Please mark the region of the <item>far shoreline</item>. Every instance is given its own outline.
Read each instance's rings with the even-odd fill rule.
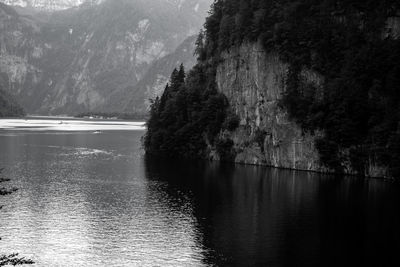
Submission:
[[[64,132],[93,132],[98,133],[108,131],[128,130],[129,131],[146,130],[146,122],[142,120],[134,120],[108,119],[101,119],[95,118],[91,119],[60,116],[28,116],[20,118],[0,118],[0,131],[10,131],[11,130],[37,132],[51,131]]]

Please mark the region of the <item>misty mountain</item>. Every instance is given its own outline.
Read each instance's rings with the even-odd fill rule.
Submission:
[[[189,37],[172,53],[154,62],[149,69],[146,74],[135,87],[130,90],[131,94],[128,102],[122,102],[124,106],[124,110],[127,112],[135,111],[134,107],[141,106],[143,99],[145,100],[145,107],[148,108],[150,104],[150,99],[154,99],[162,94],[174,68],[178,68],[180,64],[184,65],[186,69],[190,69],[196,64],[196,59],[193,55],[195,50],[195,42],[197,38],[197,34]]]
[[[92,4],[98,4],[103,0],[0,0],[3,3],[9,5],[28,8],[35,8],[50,11],[61,10],[79,6],[85,3]]]
[[[145,102],[149,93],[137,91],[154,89],[154,85],[141,80],[154,81],[159,73],[149,72],[153,63],[175,51],[187,37],[197,33],[201,26],[210,2],[209,0],[110,0],[94,5],[81,5],[75,8],[50,12],[29,8],[13,8],[0,3],[0,75],[4,77],[3,87],[18,100],[28,113],[51,114],[72,114],[94,110],[106,112],[128,110],[145,110]],[[184,53],[189,59],[181,59],[185,62],[193,59],[193,53]],[[127,107],[128,103],[136,103],[133,107]],[[145,98],[132,100],[137,95]],[[78,3],[79,1],[64,1]],[[40,1],[51,3],[52,1]]]
[[[106,0],[0,0],[0,2],[8,5],[22,7],[33,8],[50,11],[62,10],[74,7],[77,7],[83,4],[93,5],[102,3]],[[185,0],[160,0],[175,6],[179,9],[183,9],[187,11],[192,8],[195,12],[201,12],[208,9],[212,1]],[[157,2],[153,0],[150,0],[146,2]]]

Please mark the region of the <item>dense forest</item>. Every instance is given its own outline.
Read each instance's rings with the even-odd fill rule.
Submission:
[[[215,85],[213,84],[207,86],[207,81],[213,81],[207,79],[206,68],[200,65],[197,66],[186,75],[182,64],[179,70],[175,69],[171,76],[170,84],[167,85],[161,98],[156,98],[151,105],[151,112],[150,117],[147,123],[148,131],[144,139],[144,143],[147,153],[172,157],[176,157],[197,158],[205,156],[207,145],[206,141],[214,143],[214,138],[219,132],[227,116],[228,103],[226,97],[217,91]]]
[[[216,146],[222,158],[229,157],[232,143],[220,142],[216,137],[223,127],[234,130],[238,125],[238,120],[232,113],[224,96],[217,91],[215,83],[215,74],[221,52],[246,42],[261,42],[267,51],[278,51],[282,60],[290,65],[286,85],[286,91],[282,98],[280,105],[288,111],[291,118],[301,126],[304,132],[322,131],[325,135],[317,140],[316,144],[322,163],[327,167],[338,172],[344,172],[344,162],[349,162],[354,170],[362,175],[371,163],[388,167],[393,176],[400,176],[400,35],[387,27],[388,19],[400,17],[400,2],[395,0],[376,1],[352,0],[249,0],[216,0],[212,7],[197,41],[198,64],[188,74],[186,78],[182,69],[174,72],[163,96],[153,102],[150,119],[148,123],[149,131],[145,139],[146,150],[150,153],[162,152],[178,156],[203,156],[209,142]],[[300,79],[300,71],[307,68],[324,76],[322,90],[304,82]]]

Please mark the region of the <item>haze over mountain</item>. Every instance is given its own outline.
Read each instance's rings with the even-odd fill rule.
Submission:
[[[90,111],[116,112],[127,111],[145,111],[148,97],[165,85],[167,78],[173,67],[170,62],[174,61],[175,65],[185,62],[190,65],[194,64],[193,53],[187,49],[194,49],[192,44],[186,49],[177,49],[185,55],[174,55],[175,60],[160,60],[164,57],[174,52],[185,39],[199,32],[212,0],[116,0],[94,1],[13,1],[2,1],[16,6],[15,8],[0,3],[0,81],[2,88],[17,99],[28,113],[45,114],[73,114]],[[155,68],[151,65],[157,61],[157,72],[151,73]],[[167,62],[163,71],[160,62]],[[141,80],[145,77],[149,84]],[[132,99],[141,95],[142,99]]]
[[[30,7],[37,8],[45,10],[61,10],[69,8],[78,6],[84,3],[98,3],[101,1],[99,0],[2,0],[0,1],[8,5],[11,5],[23,7]]]

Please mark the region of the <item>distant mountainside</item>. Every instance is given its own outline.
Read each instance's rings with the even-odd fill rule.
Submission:
[[[151,72],[153,63],[173,52],[189,36],[196,34],[200,29],[211,0],[108,0],[96,5],[82,5],[77,8],[51,12],[28,8],[14,8],[0,3],[0,74],[8,81],[3,88],[18,100],[28,113],[45,114],[73,114],[90,111],[117,112],[128,110],[145,110],[146,106],[145,101],[152,89],[159,73]],[[186,50],[184,57],[178,56],[181,61],[188,62],[193,60],[193,53]],[[46,3],[50,6],[53,1],[29,1],[33,7],[40,7],[39,3]],[[84,1],[60,1],[74,6]],[[146,98],[132,100],[136,96],[142,96]],[[6,1],[15,5],[20,1]],[[153,84],[145,84],[144,78]],[[136,106],[127,106],[132,102]],[[137,90],[147,90],[146,93]]]
[[[24,115],[25,114],[23,110],[19,105],[8,93],[4,91],[0,88],[0,118],[3,117],[19,117]]]
[[[76,7],[84,3],[93,4],[97,4],[101,2],[103,0],[1,0],[4,4],[22,7],[29,7],[41,9],[50,11],[67,9],[72,7]]]
[[[171,72],[181,64],[183,64],[187,70],[192,68],[196,62],[194,55],[195,47],[195,42],[197,37],[196,35],[187,38],[174,52],[154,62],[144,76],[137,85],[135,85],[136,90],[131,89],[132,95],[130,95],[129,102],[124,104],[124,110],[127,112],[133,112],[132,108],[141,106],[143,99],[145,99],[145,107],[148,108],[150,104],[149,100],[154,99],[162,94],[169,79]]]
[[[13,6],[28,7],[40,9],[50,11],[62,10],[74,7],[77,7],[83,4],[93,5],[100,4],[106,0],[0,0],[2,3]],[[212,1],[185,0],[162,0],[163,2],[168,3],[175,6],[179,9],[185,9],[187,12],[187,8],[195,10],[195,12],[201,12],[208,9]],[[153,0],[149,0],[146,2],[156,2]]]

